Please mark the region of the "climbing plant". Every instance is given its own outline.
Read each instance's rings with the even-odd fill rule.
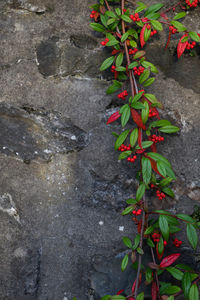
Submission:
[[[137,272],[136,279],[134,277],[130,295],[125,295],[123,290],[118,291],[116,295],[105,295],[101,300],[123,300],[144,299],[144,292],[139,289],[143,282],[151,287],[152,299],[165,299],[172,300],[183,293],[185,299],[194,300],[199,299],[199,291],[200,273],[194,270],[189,266],[181,263],[181,254],[178,250],[183,242],[175,236],[181,229],[181,223],[185,224],[187,238],[192,248],[196,249],[198,242],[198,230],[200,223],[197,219],[185,214],[174,214],[166,210],[154,210],[147,200],[147,193],[153,193],[158,201],[165,201],[165,198],[174,198],[174,193],[171,187],[176,177],[169,160],[157,151],[157,144],[162,143],[168,134],[174,134],[180,130],[167,119],[161,119],[159,110],[164,108],[157,96],[144,90],[155,82],[158,69],[146,57],[145,44],[166,27],[168,31],[167,48],[173,35],[178,35],[177,55],[179,59],[186,52],[191,53],[192,49],[197,46],[200,41],[200,35],[193,31],[189,31],[182,22],[187,13],[196,8],[200,2],[199,0],[183,0],[166,9],[163,4],[158,3],[148,6],[142,2],[137,2],[133,0],[99,0],[96,4],[92,5],[90,17],[92,19],[91,28],[105,36],[100,45],[110,48],[110,56],[101,64],[100,71],[110,69],[114,77],[112,84],[107,88],[107,95],[117,92],[122,104],[107,120],[107,124],[111,124],[120,118],[122,129],[121,133],[112,133],[116,139],[114,149],[120,153],[118,160],[126,160],[131,167],[137,159],[139,168],[137,173],[138,185],[134,198],[126,200],[127,206],[122,212],[123,216],[128,215],[136,225],[138,232],[134,239],[124,236],[122,241],[128,249],[121,263],[121,268],[124,272],[130,260]],[[143,261],[147,247],[149,247],[151,259],[146,266]],[[165,272],[174,278],[171,282],[165,282]],[[166,256],[166,249],[172,253]]]

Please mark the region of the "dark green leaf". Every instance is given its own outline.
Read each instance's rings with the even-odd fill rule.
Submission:
[[[158,73],[158,70],[155,66],[155,65],[147,61],[144,61],[141,63],[143,67],[148,68],[150,67],[151,72],[156,73]]]
[[[158,160],[157,163],[157,168],[160,174],[164,177],[166,177],[166,172],[165,165],[162,161]]]
[[[165,294],[172,295],[177,293],[180,292],[181,288],[177,286],[173,285],[169,285],[171,286],[165,288],[164,291],[163,293],[162,291],[162,295]]]
[[[120,134],[115,143],[115,150],[119,150],[118,149],[121,145],[126,139],[129,133],[129,130],[126,130]]]
[[[179,232],[181,230],[180,227],[174,226],[169,226],[169,230],[171,234]]]
[[[125,15],[121,15],[121,19],[126,22],[131,23],[132,21],[129,17]]]
[[[177,214],[176,216],[180,219],[184,221],[190,222],[191,223],[195,223],[195,220],[191,217],[185,214]]]
[[[134,246],[131,248],[134,250],[137,248],[140,242],[140,234],[137,234],[134,240]]]
[[[132,132],[130,136],[130,143],[133,148],[138,138],[138,128],[135,128]]]
[[[128,38],[129,34],[130,33],[126,32],[122,35],[121,40],[121,42],[123,42]]]
[[[143,83],[143,86],[146,87],[147,87],[154,83],[155,79],[155,77],[151,77],[153,78],[150,78]]]
[[[133,210],[133,206],[129,206],[123,210],[121,214],[124,215],[126,215],[132,212]]]
[[[143,51],[139,51],[134,55],[134,59],[137,59],[143,57],[145,55],[145,51],[141,50]]]
[[[142,185],[141,183],[137,190],[136,195],[136,199],[137,201],[141,200],[145,192],[146,187],[144,186],[146,185],[142,183]]]
[[[160,10],[164,5],[160,3],[156,3],[158,4],[154,4],[149,7],[146,11],[144,15],[146,18],[147,16],[148,15],[151,13],[154,13]]]
[[[198,241],[198,237],[195,227],[191,224],[187,224],[187,237],[190,243],[194,250],[195,249],[196,249]]]
[[[115,11],[118,16],[122,15],[121,14],[121,12],[120,8],[116,8]]]
[[[138,7],[136,8],[135,12],[137,13],[143,11],[145,9],[146,9],[147,6],[143,3],[141,2],[137,2]]]
[[[170,188],[166,187],[162,189],[163,192],[173,198],[175,197],[175,194],[174,193]]]
[[[145,157],[142,157],[142,172],[143,180],[146,185],[148,185],[151,179],[152,170],[151,163],[149,159]]]
[[[159,254],[162,254],[164,250],[163,238],[161,237],[158,243],[158,247],[157,245],[158,249]]]
[[[126,68],[122,66],[120,66],[115,69],[115,70],[119,72],[125,72],[126,70]]]
[[[137,252],[141,255],[145,254],[144,253],[143,248],[142,250],[139,246],[137,249]]]
[[[128,204],[136,204],[137,203],[136,199],[135,199],[129,198],[131,199],[127,199],[126,202]]]
[[[120,87],[124,84],[118,81],[114,80],[113,79],[113,84],[110,86],[108,88],[106,92],[107,94],[111,94],[115,92],[120,88],[122,88]]]
[[[144,92],[140,92],[136,94],[133,98],[132,102],[136,102],[142,97],[143,93]]]
[[[177,268],[182,269],[188,271],[193,271],[193,270],[190,266],[183,264],[177,264],[176,266]]]
[[[90,27],[94,30],[100,32],[104,32],[105,30],[104,26],[100,24],[96,23],[90,23]]]
[[[135,108],[136,109],[145,109],[144,103],[143,105],[141,102],[138,102],[134,103],[134,101],[131,105],[131,107]],[[144,122],[144,121],[143,120],[143,122]]]
[[[190,289],[189,294],[189,300],[198,300],[199,298],[199,290],[196,284],[193,284]]]
[[[184,273],[176,268],[174,267],[167,267],[166,269],[174,278],[178,280],[182,280]]]
[[[100,71],[103,71],[110,67],[113,63],[115,58],[116,57],[112,56],[108,58],[107,58],[102,64],[100,68]]]
[[[169,229],[168,222],[164,215],[160,215],[159,218],[159,226],[163,236],[166,241],[168,241],[169,235]]]
[[[117,17],[115,13],[111,11],[106,11],[106,13],[105,14],[110,17],[112,18],[116,18]]]
[[[144,292],[140,293],[137,297],[136,300],[143,300],[144,298]]]
[[[149,105],[147,101],[145,101],[144,104],[145,107],[142,109],[141,116],[142,120],[144,124],[148,121],[149,113]]]
[[[185,272],[182,279],[182,286],[183,292],[185,296],[185,297],[187,300],[189,296],[189,292],[191,285],[192,280],[191,278],[191,274],[189,272]]]
[[[148,247],[149,246],[152,248],[156,247],[155,246],[153,242],[149,237],[147,240]]]
[[[128,69],[133,69],[133,68],[138,66],[139,65],[138,62],[135,61],[133,62],[129,65]]]
[[[116,67],[122,66],[121,65],[123,61],[124,57],[123,53],[121,53],[117,56],[116,63]]]
[[[142,148],[144,149],[149,147],[154,143],[150,141],[145,141],[143,142],[142,143]],[[136,148],[137,150],[140,149],[139,145],[137,145]]]
[[[154,227],[153,226],[149,226],[145,231],[144,234],[147,235],[151,234],[154,230]]]
[[[171,122],[167,120],[161,120],[153,122],[151,127],[161,127],[171,125]]]
[[[107,24],[108,18],[106,15],[100,14],[101,23],[107,28]]]
[[[127,247],[131,249],[132,248],[132,244],[131,240],[127,237],[123,237],[123,242]]]
[[[123,112],[121,116],[121,123],[122,127],[126,127],[125,126],[129,120],[131,112],[130,108],[128,105],[125,110]]]
[[[163,187],[169,185],[169,182],[170,184],[173,179],[169,177],[168,177],[162,180],[161,181],[159,184],[159,186]]]
[[[114,23],[115,21],[116,23],[116,18],[111,18],[107,20],[107,26],[108,26]],[[110,44],[109,46],[111,46]]]
[[[147,69],[145,70],[144,71],[140,76],[139,79],[139,83],[141,84],[148,79],[150,75],[150,71]]]
[[[145,274],[145,278],[147,282],[147,283],[151,283],[153,279],[152,274],[152,269],[148,267],[147,268]]]
[[[164,164],[169,166],[170,168],[171,166],[171,165],[167,159],[161,155],[157,153],[151,152],[149,152],[148,155],[150,157],[154,160],[157,161],[159,160],[163,162]]]

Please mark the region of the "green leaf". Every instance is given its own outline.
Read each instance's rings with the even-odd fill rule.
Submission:
[[[114,46],[120,43],[119,42],[119,41],[115,39],[114,39],[110,40],[110,41],[106,43],[106,46]]]
[[[155,65],[147,61],[144,61],[141,63],[143,67],[148,68],[150,67],[151,72],[154,73],[158,73],[158,70],[155,66]]]
[[[166,172],[165,165],[162,161],[158,160],[157,163],[157,168],[160,174],[164,177],[166,177]]]
[[[162,254],[164,250],[163,238],[161,237],[158,243],[158,247],[157,245],[158,249],[159,254]]]
[[[185,272],[182,279],[182,287],[185,298],[188,299],[189,295],[189,293],[191,285],[192,280],[191,278],[191,274],[189,272]]]
[[[121,15],[121,19],[126,22],[131,23],[132,21],[129,17],[125,15]]]
[[[136,195],[136,200],[139,201],[141,200],[145,192],[146,186],[145,188],[145,184],[141,183],[143,184],[140,184],[137,190]]]
[[[189,32],[189,35],[191,39],[197,42],[200,42],[200,38],[196,32]]]
[[[146,9],[147,6],[143,3],[141,2],[137,2],[138,7],[136,8],[135,13],[137,13],[143,11],[145,9]]]
[[[126,298],[124,296],[120,295],[117,295],[113,296],[109,299],[114,300],[125,300]]]
[[[153,242],[149,237],[147,240],[148,247],[149,246],[152,248],[156,247],[155,246]]]
[[[144,255],[144,252],[142,248],[139,247],[138,246],[137,251],[140,255]]]
[[[138,128],[135,128],[131,133],[130,137],[130,141],[131,147],[135,147],[134,146],[138,138]]]
[[[144,35],[144,40],[145,42],[148,41],[149,38],[151,33],[151,29],[149,29],[145,28]]]
[[[149,105],[147,101],[145,101],[144,104],[145,107],[143,108],[141,114],[142,120],[144,124],[148,121],[149,111]]]
[[[154,231],[154,227],[152,226],[150,226],[145,230],[144,235],[148,235],[152,233]]]
[[[105,14],[110,17],[112,18],[116,18],[117,17],[115,13],[111,11],[106,11],[106,13]]]
[[[140,75],[139,80],[140,85],[141,84],[149,78],[150,74],[150,70],[146,69],[147,70],[143,70],[145,71]]]
[[[126,139],[129,133],[129,130],[126,130],[120,134],[115,143],[115,150],[119,150],[118,149],[121,145]]]
[[[128,264],[128,254],[126,254],[123,259],[121,264],[121,268],[122,272],[125,270]]]
[[[193,271],[193,270],[190,266],[183,264],[177,264],[176,266],[177,268],[182,269],[188,271]]]
[[[115,21],[116,23],[116,18],[111,18],[107,20],[107,26],[108,26],[114,23]]]
[[[145,278],[147,282],[147,283],[151,283],[153,279],[152,273],[152,269],[148,267],[147,268],[145,274]]]
[[[171,296],[166,299],[168,300],[174,300],[174,296]]]
[[[119,155],[118,160],[121,160],[126,158],[132,154],[132,151],[125,151],[123,152]]]
[[[153,78],[150,78],[142,84],[144,85],[142,86],[147,87],[154,83],[155,79],[155,77],[151,77]]]
[[[171,122],[167,120],[161,120],[153,122],[152,123],[151,127],[161,127],[171,125]]]
[[[183,24],[177,21],[171,21],[170,23],[180,32],[186,31],[187,29]]]
[[[140,293],[137,297],[136,300],[143,300],[144,298],[144,292]]]
[[[123,237],[123,242],[128,248],[132,249],[132,244],[131,240],[127,237],[125,237],[127,236]]]
[[[159,186],[164,187],[168,185],[169,185],[169,182],[170,184],[173,179],[169,177],[166,178],[160,181]]]
[[[191,217],[185,214],[177,214],[176,216],[180,219],[184,221],[190,222],[191,223],[195,223],[195,220]]]
[[[169,125],[170,126],[166,126],[159,128],[159,131],[166,133],[174,133],[180,130],[179,128],[175,126]]]
[[[143,142],[142,143],[142,148],[144,149],[149,147],[154,143],[150,141],[145,141]],[[137,145],[136,147],[137,151],[139,149],[141,149],[139,145]],[[149,153],[148,152],[148,154],[149,154]]]
[[[138,62],[135,61],[131,63],[128,67],[128,69],[133,69],[133,68],[138,66],[139,65]]]
[[[151,179],[152,170],[151,163],[149,159],[145,157],[142,157],[142,172],[143,180],[146,185],[148,185]]]
[[[129,34],[130,33],[126,32],[122,35],[121,40],[122,43],[128,38]]]
[[[164,157],[161,155],[157,153],[151,152],[149,152],[148,155],[150,157],[154,160],[157,161],[162,161],[164,164],[169,166],[170,168],[171,166],[171,165],[169,161]]]
[[[155,20],[151,20],[151,22],[150,22],[156,30],[161,31],[163,30],[163,26],[162,25],[159,21]]]
[[[132,40],[130,40],[130,46],[134,48],[137,48],[137,44],[136,41]]]
[[[136,199],[135,199],[130,198],[126,200],[126,203],[129,204],[136,204],[137,203]]]
[[[90,23],[90,27],[94,30],[100,32],[104,32],[105,30],[104,26],[100,24],[96,23]]]
[[[145,51],[141,50],[143,51],[139,51],[134,55],[134,59],[137,59],[143,57],[145,55]]]
[[[199,298],[199,290],[196,284],[193,284],[190,289],[189,294],[189,300],[198,300]]]
[[[168,222],[164,215],[160,215],[159,218],[159,226],[163,236],[166,241],[168,241],[169,237],[169,229]]]
[[[166,194],[172,198],[176,197],[175,196],[174,192],[169,188],[167,187],[165,188],[163,188],[162,191]]]
[[[164,5],[160,3],[156,3],[158,4],[154,4],[149,7],[146,11],[144,15],[146,18],[147,16],[148,15],[151,13],[154,13],[160,10]]]
[[[179,232],[181,230],[180,227],[174,226],[169,226],[169,230],[171,234]]]
[[[178,280],[182,280],[184,273],[176,268],[174,267],[167,267],[166,269],[174,278]]]
[[[100,14],[101,23],[107,28],[107,24],[108,18],[106,15]]]
[[[128,214],[132,212],[133,210],[133,206],[129,206],[123,210],[121,214],[123,215],[123,216]]]
[[[126,70],[126,68],[122,66],[120,66],[115,69],[115,70],[119,72],[125,72]]]
[[[194,249],[196,249],[198,241],[198,237],[195,227],[191,224],[188,223],[187,226],[187,236],[188,240],[193,248]]]
[[[106,92],[107,94],[111,94],[115,92],[120,88],[122,88],[120,87],[124,84],[118,81],[114,80],[113,79],[113,84],[110,86],[108,88]]]
[[[134,246],[131,248],[134,250],[137,248],[140,242],[140,234],[137,234],[135,237],[134,242]]]
[[[121,53],[117,56],[116,63],[116,67],[122,66],[121,65],[123,61],[124,57],[123,53]]]
[[[144,92],[140,92],[136,94],[133,98],[132,102],[136,102],[142,97],[143,93]]]
[[[173,20],[177,20],[185,17],[186,16],[186,12],[179,12],[181,13],[177,13],[173,19]]]
[[[121,116],[121,123],[122,127],[126,127],[125,126],[129,120],[131,113],[130,107],[128,105],[125,110],[123,112]]]
[[[131,107],[135,108],[136,109],[145,109],[144,103],[143,105],[141,102],[138,102],[134,103],[134,101],[131,105]],[[144,124],[144,121],[143,122]]]
[[[121,12],[120,8],[116,8],[115,11],[118,16],[122,15],[121,14]]]
[[[180,292],[181,288],[175,285],[170,285],[170,286],[165,288],[164,293],[162,291],[162,295],[165,294],[172,295],[177,293]]]
[[[102,64],[100,68],[100,71],[103,71],[110,67],[113,63],[115,58],[116,57],[112,56],[108,58],[107,58]]]

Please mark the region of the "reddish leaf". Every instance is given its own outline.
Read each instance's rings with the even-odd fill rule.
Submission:
[[[168,39],[166,44],[165,49],[167,49],[171,39],[172,32],[170,30],[169,32]]]
[[[157,152],[156,143],[154,142],[151,147],[150,147],[152,152]],[[151,139],[152,138],[148,137],[148,140],[151,141]]]
[[[118,77],[118,73],[119,72],[115,71],[114,75],[115,81]]]
[[[104,15],[106,11],[105,6],[101,5],[100,8],[100,12]]]
[[[161,16],[163,18],[166,20],[168,20],[169,19],[165,13],[162,13]]]
[[[152,300],[157,300],[157,294],[158,290],[157,285],[155,281],[153,281],[152,284],[152,291],[151,289],[152,296]]]
[[[145,44],[144,37],[144,33],[147,26],[147,24],[145,24],[142,29],[140,33],[140,39],[141,47],[143,48]]]
[[[135,280],[132,287],[132,296],[134,294],[136,285],[136,280]],[[141,273],[140,272],[139,279],[138,288],[140,286],[142,277]]]
[[[120,33],[116,32],[116,36],[121,39],[122,35]]]
[[[138,127],[144,129],[142,130],[146,130],[146,126],[143,124],[142,119],[140,115],[135,109],[131,109],[131,112],[133,120],[137,125]]]
[[[138,223],[137,228],[139,235],[141,233],[142,221],[141,219]]]
[[[162,260],[160,264],[160,268],[164,268],[169,266],[173,263],[179,258],[180,254],[181,253],[175,253],[177,254],[173,254],[166,257]]]
[[[94,19],[96,23],[97,22],[100,15],[97,11],[94,15]]]
[[[109,117],[109,118],[106,124],[108,125],[109,124],[117,120],[121,115],[120,116],[119,111],[118,111],[114,113]]]
[[[139,128],[138,133],[138,144],[141,149],[143,149],[142,146],[142,133],[141,128]]]
[[[160,116],[158,111],[157,108],[153,107],[151,107],[152,112],[156,113],[156,116],[154,116],[158,119],[160,119]]]
[[[124,291],[124,289],[120,290],[117,292],[117,295],[119,295],[123,293]]]
[[[183,53],[184,53],[187,43],[187,41],[186,41],[182,43],[182,39],[187,36],[188,36],[188,34],[184,34],[180,39],[178,44],[177,49],[178,58],[180,58]]]

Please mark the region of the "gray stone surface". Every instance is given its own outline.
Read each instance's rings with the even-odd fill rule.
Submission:
[[[110,73],[100,74],[98,69],[103,59],[107,57],[107,52],[100,47],[101,35],[90,30],[88,6],[94,1],[38,0],[0,0],[0,20],[1,32],[0,55],[0,164],[1,168],[0,185],[0,283],[0,300],[72,300],[73,296],[77,296],[79,300],[98,300],[105,292],[115,292],[118,287],[128,289],[134,276],[130,269],[124,274],[118,273],[121,258],[124,254],[124,247],[120,239],[125,235],[134,236],[136,229],[131,221],[119,215],[124,205],[124,200],[136,193],[135,168],[130,169],[126,162],[117,163],[117,153],[113,152],[111,131],[117,131],[121,128],[117,122],[111,127],[105,125],[107,119],[120,103],[115,95],[106,96],[105,92],[111,77]],[[165,109],[161,114],[181,127],[180,133],[166,139],[160,150],[171,160],[179,181],[175,187],[177,197],[173,203],[166,202],[164,206],[180,212],[193,213],[194,205],[199,206],[199,173],[200,169],[199,158],[199,120],[200,106],[199,71],[200,63],[198,50],[193,57],[185,56],[178,62],[174,56],[174,42],[167,51],[162,50],[166,40],[166,32],[161,35],[161,40],[155,38],[147,49],[148,56],[159,68],[160,76],[151,89],[164,104]],[[195,30],[199,30],[199,24],[195,20],[200,12],[199,8],[186,22]],[[185,240],[182,250],[188,256],[188,245]],[[198,256],[190,263],[199,262]],[[168,5],[173,1],[162,1]]]

